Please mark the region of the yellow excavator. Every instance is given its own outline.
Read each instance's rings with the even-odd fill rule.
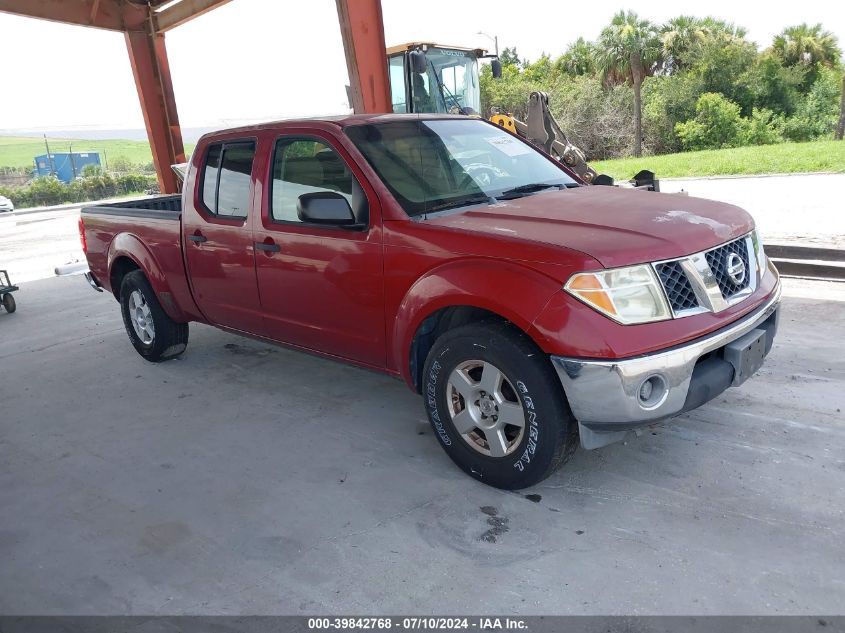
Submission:
[[[501,64],[498,58],[483,49],[448,46],[424,42],[413,42],[387,48],[387,56],[393,111],[399,113],[448,113],[481,116],[480,89],[478,61],[484,58],[491,59],[492,74],[495,79],[501,78]],[[598,174],[587,162],[583,151],[571,143],[550,111],[548,95],[543,92],[534,92],[529,96],[527,122],[519,121],[510,114],[491,112],[488,117],[490,121],[522,137],[564,163],[587,183],[613,185],[613,180],[607,176]],[[630,186],[658,191],[659,185],[652,172],[643,170],[630,181]]]

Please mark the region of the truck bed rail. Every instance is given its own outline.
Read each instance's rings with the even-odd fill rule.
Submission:
[[[82,215],[111,215],[179,220],[182,210],[182,201],[180,193],[140,199],[123,201],[82,208]]]

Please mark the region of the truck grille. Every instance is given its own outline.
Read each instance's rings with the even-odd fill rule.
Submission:
[[[706,312],[719,312],[751,295],[757,289],[759,273],[749,234],[715,248],[677,259],[655,263],[653,267],[659,278],[674,316],[683,317]]]
[[[707,252],[705,256],[708,264],[715,277],[723,296],[728,299],[749,286],[752,271],[749,267],[749,256],[745,238],[741,238]],[[742,263],[742,279],[738,282],[731,278],[728,269],[730,255],[737,255]]]
[[[659,263],[655,267],[664,288],[671,307],[675,313],[699,307],[699,303],[691,284],[679,261]]]

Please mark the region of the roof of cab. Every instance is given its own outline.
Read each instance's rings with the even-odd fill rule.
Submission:
[[[328,123],[336,125],[341,128],[354,125],[388,123],[412,119],[421,120],[447,120],[451,119],[466,120],[470,118],[464,115],[440,114],[410,114],[383,113],[379,114],[356,114],[285,119],[216,130],[206,134],[201,138],[212,137],[222,134],[251,132],[284,127],[290,127],[299,124]]]

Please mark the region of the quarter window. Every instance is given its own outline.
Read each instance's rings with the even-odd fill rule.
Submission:
[[[344,195],[360,222],[365,220],[361,214],[366,205],[362,191],[343,158],[333,149],[325,143],[312,139],[282,139],[277,142],[274,154],[270,212],[273,220],[285,222],[300,222],[298,211],[299,196],[307,193],[331,191]]]
[[[203,172],[202,201],[207,210],[214,215],[230,218],[247,218],[250,199],[251,174],[256,145],[252,142],[237,142],[213,145],[209,147]]]

